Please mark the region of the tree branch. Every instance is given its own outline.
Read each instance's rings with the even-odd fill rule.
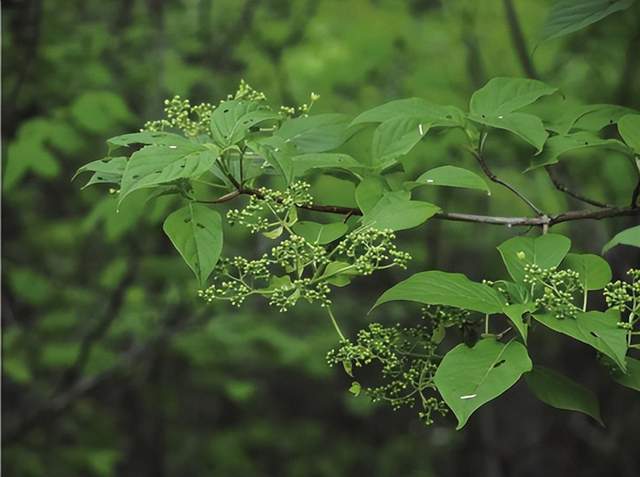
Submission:
[[[192,317],[186,316],[176,308],[172,308],[172,313],[166,313],[170,317],[176,314],[176,318],[163,320],[163,327],[145,342],[131,346],[120,358],[115,364],[100,373],[82,378],[78,377],[68,388],[60,391],[44,401],[38,406],[33,407],[27,415],[13,425],[3,426],[2,443],[7,446],[16,442],[35,428],[48,425],[70,408],[81,398],[112,378],[116,376],[118,372],[125,370],[138,363],[151,351],[168,339],[179,333],[189,326],[197,326],[208,318],[203,314]]]
[[[555,188],[560,191],[572,197],[577,200],[597,207],[604,208],[610,208],[614,206],[594,200],[586,197],[571,190],[560,182],[551,166],[546,166],[545,169]]]
[[[570,211],[554,215],[541,215],[537,217],[514,217],[481,215],[451,212],[437,212],[433,218],[440,220],[466,222],[496,225],[501,225],[509,227],[522,226],[529,226],[550,227],[559,223],[579,220],[600,219],[615,217],[640,215],[640,207],[608,207],[600,210],[582,210]],[[299,207],[311,211],[352,216],[363,216],[361,209],[350,207],[327,205],[313,204]],[[240,195],[248,195],[264,199],[264,195],[259,190],[251,188],[243,188],[211,201],[198,201],[202,203],[224,203],[232,200]]]
[[[528,53],[527,46],[512,0],[503,0],[506,15],[510,33],[517,56],[523,69],[527,76],[533,79],[539,78],[534,65]]]

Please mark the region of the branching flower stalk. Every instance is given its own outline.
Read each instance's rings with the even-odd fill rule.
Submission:
[[[627,314],[627,319],[618,323],[618,326],[627,330],[627,344],[629,347],[640,348],[640,345],[632,343],[632,336],[640,334],[640,332],[635,330],[636,326],[640,321],[640,269],[631,269],[627,272],[630,277],[630,282],[618,280],[610,284],[605,288],[604,295],[608,306],[612,309],[619,311],[622,315]]]

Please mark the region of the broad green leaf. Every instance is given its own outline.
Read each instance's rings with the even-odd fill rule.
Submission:
[[[590,390],[559,373],[550,369],[536,365],[533,370],[525,375],[525,380],[528,386],[536,397],[543,402],[558,409],[581,412],[591,417],[603,425],[598,401],[596,397]]]
[[[354,266],[347,262],[335,261],[328,263],[324,271],[323,276],[327,281],[329,283],[335,286],[342,287],[348,285],[351,281],[352,276],[358,275]]]
[[[511,277],[517,282],[522,282],[525,276],[524,267],[528,265],[536,264],[543,269],[546,269],[558,266],[562,261],[570,249],[571,241],[566,237],[556,234],[548,233],[538,237],[514,237],[502,243],[498,248],[504,263]]]
[[[469,120],[496,128],[507,130],[517,135],[537,148],[537,150],[541,150],[548,135],[540,118],[531,114],[514,112],[534,102],[541,97],[555,93],[557,89],[537,80],[518,78],[497,77],[492,79],[484,86],[473,94],[470,103],[470,109]]]
[[[119,202],[120,204],[127,195],[136,190],[143,188],[153,187],[159,184],[167,183],[182,178],[194,178],[203,174],[211,168],[218,154],[218,151],[195,144],[187,144],[175,146],[146,146],[133,154],[127,163],[123,174]]]
[[[372,165],[379,168],[384,168],[393,163],[395,159],[408,153],[413,149],[429,130],[431,124],[423,123],[420,119],[409,117],[400,117],[387,120],[378,126],[375,131],[372,142],[372,154],[373,158]]]
[[[419,184],[454,187],[480,190],[485,192],[489,195],[491,195],[489,187],[485,181],[478,175],[466,169],[453,166],[442,166],[430,170],[424,173],[417,178],[415,182]]]
[[[586,148],[591,148],[598,147],[626,152],[628,148],[621,142],[614,139],[603,139],[589,132],[582,131],[563,135],[557,135],[549,138],[544,146],[544,150],[531,159],[531,165],[526,169],[529,171],[544,166],[557,163],[559,161],[559,157],[567,153]]]
[[[591,109],[579,116],[573,125],[574,129],[597,132],[608,126],[615,124],[624,116],[636,112],[632,109],[618,105],[606,104],[591,105]]]
[[[551,130],[560,135],[565,135],[574,130],[584,130],[593,132],[597,132],[601,130],[605,127],[617,123],[625,115],[636,112],[634,110],[621,106],[609,104],[589,104],[587,105],[574,106],[566,108],[559,118],[554,119],[552,123],[547,125],[547,129]]]
[[[533,312],[537,309],[534,303],[525,303],[527,304],[518,303],[504,306],[503,310],[504,314],[508,317],[526,344],[528,335],[528,327],[523,318],[523,314]]]
[[[446,403],[452,409],[458,420],[457,430],[461,429],[475,410],[503,393],[518,381],[522,374],[532,369],[532,364],[525,347],[517,341],[511,341],[505,344],[497,341],[492,338],[486,338],[479,341],[472,349],[463,344],[459,344],[445,355],[436,372],[434,379],[437,388]]]
[[[557,89],[537,80],[520,78],[497,77],[489,80],[485,86],[473,93],[470,103],[470,113],[481,118],[485,116],[488,118],[498,118],[499,115],[509,114],[534,102],[541,97],[555,93]]]
[[[370,175],[363,178],[356,188],[355,193],[355,200],[360,210],[365,214],[369,212],[380,200],[388,189],[388,187],[383,177],[378,175]]]
[[[415,274],[405,280],[398,283],[383,293],[372,308],[391,301],[409,301],[433,305],[444,305],[471,310],[487,314],[501,313],[505,305],[504,301],[500,294],[488,285],[471,281],[463,274],[438,271],[428,271]]]
[[[618,122],[618,130],[625,143],[633,150],[635,154],[640,155],[640,114],[629,114],[622,117]]]
[[[312,243],[316,243],[322,245],[330,243],[343,236],[348,230],[348,225],[342,222],[337,222],[328,224],[324,224],[308,221],[298,221],[292,228],[295,233],[303,237],[308,241]]]
[[[434,127],[439,126],[463,127],[465,122],[464,113],[459,109],[453,106],[443,106],[431,103],[421,98],[409,98],[389,102],[362,113],[353,120],[351,124],[353,125],[365,123],[381,123],[393,118],[402,117],[411,117],[418,118],[425,123],[431,123]]]
[[[340,146],[349,138],[352,131],[348,129],[349,118],[341,114],[321,114],[302,117],[290,119],[284,122],[275,134],[279,137],[295,145],[298,153],[314,153],[330,151]]]
[[[278,136],[274,136],[258,141],[247,141],[247,145],[251,150],[265,158],[265,160],[278,174],[282,175],[288,185],[292,181],[294,176],[294,171],[293,156],[296,154],[294,146]]]
[[[596,311],[579,312],[575,318],[558,319],[549,314],[539,315],[533,315],[536,320],[551,329],[589,345],[610,358],[624,371],[626,370],[625,354],[627,350],[626,331],[618,327],[618,315],[614,313],[604,313]]]
[[[604,254],[612,248],[618,245],[625,245],[637,247],[640,247],[640,225],[633,227],[629,228],[622,231],[617,234],[603,247],[602,252]]]
[[[310,170],[315,169],[328,169],[332,168],[343,169],[349,171],[355,169],[363,169],[365,166],[347,154],[331,153],[311,153],[309,154],[297,155],[292,157],[293,169],[294,176],[301,176]]]
[[[107,140],[110,150],[114,150],[122,146],[128,146],[132,144],[157,145],[163,145],[167,146],[174,145],[183,145],[188,144],[191,142],[184,137],[173,133],[161,131],[142,131],[140,132],[132,133],[116,136]]]
[[[579,280],[584,290],[598,290],[604,288],[610,281],[612,277],[612,272],[608,263],[600,256],[592,254],[576,254],[570,253],[565,258],[564,263],[567,267],[579,273]]]
[[[362,217],[362,225],[368,225],[379,230],[390,229],[395,231],[408,229],[416,227],[420,225],[437,213],[440,209],[436,206],[427,202],[417,201],[408,199],[404,193],[400,192],[396,193],[387,193]]]
[[[239,100],[231,100],[222,102],[218,105],[211,115],[210,128],[213,139],[220,148],[224,148],[232,145],[243,139],[248,128],[252,125],[256,124],[256,117],[261,120],[276,119],[280,117],[271,111],[259,110],[259,105],[253,101]],[[251,117],[249,113],[256,113],[255,119],[248,119]],[[246,120],[250,121],[246,125],[241,122]]]
[[[504,129],[517,135],[535,147],[537,151],[541,151],[548,136],[541,119],[536,116],[530,114],[518,112],[506,113],[495,116],[470,114],[469,118],[473,121],[489,126],[500,129]]]
[[[529,293],[528,287],[521,283],[516,283],[511,281],[505,280],[500,280],[495,282],[498,287],[504,289],[509,298],[509,301],[515,304],[524,304],[529,303],[530,298]]]
[[[626,9],[633,4],[634,0],[556,0],[551,9],[542,29],[541,36],[541,41],[557,38],[582,29],[596,22],[601,20],[611,14]]]
[[[630,357],[626,357],[627,366],[627,370],[626,374],[618,372],[613,375],[613,379],[618,383],[633,390],[640,391],[640,360]]]
[[[98,183],[109,183],[120,184],[127,162],[127,157],[120,157],[106,158],[99,160],[93,161],[79,168],[76,172],[72,179],[73,180],[80,174],[84,172],[94,172],[89,181],[83,186],[83,189],[91,185]]]
[[[170,214],[166,219],[163,225],[163,229],[184,260],[194,273],[202,287],[218,262],[222,248],[223,240],[222,221],[219,213],[203,205],[191,203],[190,204]]]

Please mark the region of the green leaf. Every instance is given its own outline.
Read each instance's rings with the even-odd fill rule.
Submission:
[[[409,301],[433,305],[444,305],[471,310],[487,314],[502,313],[505,303],[500,294],[488,285],[471,281],[463,274],[438,271],[428,271],[415,274],[405,280],[398,283],[383,293],[375,303],[373,308],[391,301]]]
[[[612,272],[608,263],[600,256],[592,254],[575,254],[571,253],[566,256],[564,263],[567,267],[579,273],[579,280],[581,285],[584,290],[598,290],[604,288],[610,281],[612,277]]]
[[[414,183],[428,185],[454,187],[480,190],[485,192],[489,195],[491,195],[489,187],[485,181],[478,175],[466,169],[453,166],[442,166],[430,170],[424,173],[417,178]]]
[[[437,388],[447,405],[452,409],[458,420],[457,429],[461,429],[475,410],[503,393],[519,380],[522,374],[532,369],[532,364],[525,347],[517,341],[511,341],[507,343],[501,343],[492,338],[487,338],[479,341],[472,349],[463,344],[458,345],[445,355],[436,372],[434,379]]]
[[[351,277],[358,274],[353,265],[347,262],[335,261],[327,264],[322,277],[327,280],[327,282],[335,286],[342,287],[348,285],[351,281]]]
[[[496,118],[500,115],[508,114],[520,109],[534,102],[541,97],[555,93],[557,89],[537,80],[520,78],[497,77],[488,81],[487,84],[473,94],[470,101],[470,113],[475,116],[484,116]]]
[[[360,395],[361,391],[361,386],[359,382],[355,381],[353,381],[351,387],[349,388],[349,392],[356,396],[356,397]]]
[[[463,127],[465,122],[464,113],[459,109],[453,106],[443,106],[431,103],[421,98],[409,98],[389,102],[364,112],[355,118],[351,124],[354,125],[366,123],[381,123],[393,118],[402,117],[409,117],[418,118],[425,123],[431,123],[434,127],[439,126]]]
[[[90,162],[91,163],[86,164],[78,169],[72,179],[73,180],[80,174],[84,172],[92,172],[94,173],[88,182],[83,187],[83,189],[91,185],[98,183],[109,183],[120,184],[127,162],[127,157],[122,156],[122,157],[107,158]]]
[[[627,350],[626,331],[618,327],[618,316],[614,313],[604,313],[596,311],[578,313],[577,318],[558,319],[551,315],[533,315],[536,320],[554,331],[564,334],[593,347],[610,358],[625,372],[626,368],[625,356]]]
[[[356,188],[355,193],[355,200],[360,210],[365,214],[369,212],[380,200],[389,189],[383,177],[378,175],[370,175],[363,178]]]
[[[542,29],[541,36],[541,41],[557,38],[582,29],[596,22],[601,20],[611,14],[628,8],[633,4],[634,0],[556,0],[551,9]]]
[[[420,225],[437,213],[440,209],[436,206],[427,202],[418,201],[407,199],[404,192],[391,192],[384,195],[362,218],[362,224],[370,226],[380,230],[389,229],[396,231],[408,229],[416,227]]]
[[[518,112],[501,114],[495,117],[486,115],[470,115],[469,117],[472,121],[499,129],[503,129],[513,133],[535,147],[537,151],[541,151],[548,136],[541,119],[536,116],[530,114]]]
[[[548,135],[539,117],[525,113],[514,112],[534,102],[541,97],[555,93],[558,89],[549,86],[542,82],[537,80],[518,78],[497,77],[492,79],[484,86],[473,94],[470,103],[470,110],[469,119],[478,123],[510,131],[541,150]]]
[[[528,326],[522,316],[526,313],[533,313],[536,309],[536,305],[533,303],[518,303],[504,306],[503,311],[513,324],[523,339],[524,343],[527,344],[528,330]]]
[[[583,114],[580,114],[572,126],[575,129],[597,132],[608,126],[615,124],[624,116],[636,112],[632,109],[618,105],[606,104],[596,104],[584,107]]]
[[[194,273],[202,287],[213,270],[220,256],[223,242],[222,221],[219,213],[201,204],[188,203],[190,204],[170,214],[166,219],[163,225],[163,229],[184,260]]]
[[[602,252],[604,254],[612,248],[619,245],[625,245],[637,247],[640,247],[640,225],[623,230],[616,235],[603,247]]]
[[[634,359],[636,358],[627,357],[627,370],[626,374],[618,372],[613,375],[613,379],[618,383],[633,390],[640,391],[640,360]]]
[[[310,170],[315,169],[328,169],[332,168],[343,169],[349,171],[355,169],[363,169],[365,166],[347,154],[331,153],[311,153],[309,154],[297,155],[292,157],[293,169],[294,176],[301,176]]]
[[[122,179],[120,196],[118,203],[120,204],[128,194],[139,189],[153,187],[159,184],[167,183],[182,178],[195,178],[206,172],[212,167],[219,151],[194,144],[185,144],[174,146],[146,146],[133,154],[127,163]]]
[[[525,380],[528,386],[536,397],[543,402],[555,408],[565,410],[581,412],[591,417],[604,426],[600,413],[599,404],[597,398],[590,390],[559,373],[550,369],[536,365],[531,372],[525,375]]]
[[[278,115],[270,111],[258,110],[260,106],[256,103],[252,101],[240,100],[230,100],[220,103],[213,112],[211,116],[210,128],[213,139],[220,148],[224,148],[235,144],[244,138],[249,127],[258,123],[258,122],[273,119],[279,119]]]
[[[332,242],[343,236],[348,230],[348,225],[342,222],[337,222],[328,224],[324,224],[308,221],[300,221],[295,224],[292,229],[297,234],[303,237],[309,242],[324,245]]]
[[[621,142],[614,139],[603,139],[589,132],[582,131],[563,135],[558,135],[550,137],[547,141],[542,152],[532,158],[531,165],[526,169],[529,171],[544,166],[557,163],[559,161],[559,157],[567,153],[586,148],[598,147],[626,152],[628,148]]]
[[[428,131],[431,125],[427,123],[423,123],[420,119],[408,117],[399,117],[387,120],[378,126],[375,131],[372,142],[372,153],[373,159],[372,166],[379,168],[384,168],[394,163],[397,158],[410,152],[424,136]]]
[[[635,154],[640,155],[640,114],[629,114],[622,117],[618,122],[618,130],[625,143],[633,150]]]
[[[173,133],[161,131],[140,131],[142,132],[130,133],[113,137],[107,140],[107,144],[109,145],[111,151],[123,146],[128,146],[133,144],[156,145],[163,145],[167,146],[174,145],[181,145],[190,144],[190,141],[184,137]]]
[[[502,243],[498,248],[507,269],[511,277],[517,282],[522,282],[525,274],[524,269],[525,266],[535,264],[544,269],[555,267],[560,264],[568,252],[571,246],[571,241],[566,237],[556,234],[549,233],[535,238],[531,237],[514,237]]]
[[[347,127],[350,119],[346,116],[341,114],[320,114],[306,117],[302,117],[290,119],[284,122],[275,134],[279,137],[295,145],[297,149],[298,153],[314,153],[323,152],[335,149],[341,145],[350,137],[351,132]]]
[[[279,174],[283,176],[287,184],[292,182],[294,175],[294,170],[293,157],[296,153],[295,148],[292,144],[277,136],[273,136],[257,141],[247,141],[247,146],[256,153],[264,157],[266,162]]]

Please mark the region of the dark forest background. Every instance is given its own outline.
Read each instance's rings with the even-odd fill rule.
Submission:
[[[547,408],[519,385],[475,414],[463,432],[447,417],[425,428],[411,411],[396,412],[347,393],[351,379],[325,364],[325,354],[335,343],[334,330],[316,308],[303,306],[281,315],[256,300],[239,309],[201,303],[195,296],[197,284],[161,229],[161,220],[173,204],[170,199],[130,205],[116,215],[113,197],[70,180],[77,167],[106,154],[105,138],[138,129],[147,120],[161,117],[163,99],[178,94],[193,100],[215,102],[234,91],[241,77],[268,95],[274,105],[304,103],[311,91],[321,94],[316,111],[354,114],[392,99],[415,96],[464,108],[472,92],[494,76],[536,76],[563,90],[567,103],[614,103],[640,109],[640,10],[638,5],[572,35],[541,44],[527,61],[551,3],[542,1],[332,0],[10,0],[2,2],[2,420],[3,434],[2,469],[5,476],[403,476],[636,476],[640,471],[640,402],[631,390],[612,384],[588,348],[549,333],[536,333],[531,345],[536,361],[564,371],[599,394],[606,429],[584,416]],[[410,322],[418,317],[417,308],[399,304],[367,317],[366,312],[383,289],[412,272],[436,268],[465,273],[474,278],[498,278],[504,273],[495,246],[518,231],[500,227],[434,221],[416,231],[402,234],[401,244],[415,256],[408,272],[394,272],[359,281],[334,296],[344,324],[351,334],[372,319]],[[585,154],[559,168],[564,180],[600,200],[627,205],[635,179],[621,158]],[[584,206],[554,191],[545,173],[522,174],[532,150],[506,136],[490,144],[493,167],[551,212]],[[437,190],[439,204],[460,211],[514,215],[527,213],[508,194],[496,188],[490,199]],[[613,234],[633,224],[633,219],[621,218],[604,222],[580,222],[553,228],[572,237],[575,250],[597,253]],[[416,150],[408,164],[418,170],[446,163],[473,164],[450,140],[436,137]],[[324,175],[314,181],[314,191],[336,203],[353,206],[353,184]],[[619,247],[607,255],[617,277],[640,259],[631,248]],[[244,253],[260,245],[239,234],[227,238],[227,253]],[[514,7],[519,24],[506,13]],[[527,44],[517,42],[519,28]]]

